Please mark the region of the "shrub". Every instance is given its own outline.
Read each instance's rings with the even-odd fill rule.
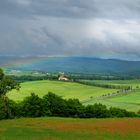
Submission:
[[[137,117],[137,115],[133,112],[125,111],[127,110],[123,109],[111,107],[109,110],[113,118],[114,117]]]
[[[85,107],[85,114],[87,118],[105,118],[110,117],[110,113],[108,109],[107,109],[105,105],[99,104],[95,104],[93,105],[89,105]]]
[[[84,107],[80,102],[78,99],[70,99],[66,101],[67,105],[67,111],[66,109],[67,114],[66,115],[70,117],[85,117],[84,112]]]
[[[19,106],[20,108],[20,115],[26,117],[40,117],[45,115],[44,112],[43,106],[43,102],[41,98],[38,97],[38,95],[36,95],[33,93],[31,93],[31,96],[27,97],[21,102]]]
[[[54,94],[50,92],[48,94],[43,97],[43,102],[44,108],[46,115],[55,116],[65,116],[66,108],[67,108],[66,101],[59,96]]]

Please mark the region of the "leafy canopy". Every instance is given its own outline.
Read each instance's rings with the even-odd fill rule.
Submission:
[[[5,75],[2,69],[0,69],[0,96],[5,95],[7,95],[5,94],[13,89],[17,89],[17,91],[20,87],[18,83]]]

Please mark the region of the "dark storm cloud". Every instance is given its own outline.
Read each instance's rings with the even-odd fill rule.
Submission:
[[[92,0],[44,0],[2,0],[4,1],[0,1],[0,9],[1,13],[10,14],[12,14],[18,16],[23,15],[27,16],[32,15],[39,15],[61,17],[83,18],[91,18],[100,17],[105,18],[103,17],[114,18],[130,18],[139,17],[140,9],[140,0]]]
[[[140,59],[140,46],[139,48],[140,40],[140,0],[1,0],[0,3],[0,54],[23,55],[87,55],[105,57],[116,57],[128,59]]]
[[[37,1],[32,0],[33,6],[35,11],[37,11],[36,13],[40,12],[41,16],[43,13],[44,15],[55,16],[69,17],[86,18],[96,18],[94,17],[101,18],[99,17],[104,18],[106,17],[111,18],[128,18],[139,17],[140,9],[140,1],[138,0],[96,0],[59,0],[61,1],[55,0],[47,0]]]

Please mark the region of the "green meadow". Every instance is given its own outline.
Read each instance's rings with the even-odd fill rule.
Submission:
[[[139,109],[140,111],[140,103],[135,103],[135,100],[132,99],[131,103],[128,103],[127,100],[129,98],[129,94],[127,99],[127,95],[126,97],[121,96],[123,97],[113,97],[108,99],[104,99],[92,100],[88,102],[85,103],[85,105],[99,103],[106,105],[108,107],[115,107],[128,110],[128,111],[132,111],[137,112]],[[118,99],[121,99],[121,98],[125,101],[121,101]]]
[[[107,105],[107,107],[117,107],[121,108],[126,109],[129,111],[133,111],[138,112],[136,111],[140,110],[140,89],[136,89],[136,90],[126,95],[113,96],[111,97],[95,99],[95,98],[105,94],[117,92],[117,89],[111,89],[93,86],[90,86],[72,82],[51,81],[48,80],[45,80],[41,81],[37,81],[21,83],[21,89],[18,91],[14,90],[12,91],[7,94],[10,99],[17,101],[17,102],[22,100],[26,97],[30,95],[32,93],[34,93],[40,96],[41,97],[48,93],[48,92],[52,92],[66,99],[73,98],[77,98],[86,105],[90,104],[99,103]],[[134,86],[132,87],[135,88],[138,86],[140,86],[140,80],[114,80],[110,81],[102,80],[94,80],[94,82],[112,84],[117,84],[122,85],[122,84]]]
[[[48,93],[49,91],[61,96],[66,99],[71,98],[78,98],[80,101],[90,99],[91,97],[95,97],[100,96],[104,94],[112,93],[118,91],[115,89],[110,89],[98,87],[93,86],[89,86],[76,83],[72,82],[68,82],[54,81],[44,80],[42,81],[37,81],[21,83],[21,87],[20,91],[13,90],[12,92],[8,93],[8,97],[13,100],[18,101],[22,100],[26,97],[30,95],[30,93],[34,93],[39,95],[41,97]]]
[[[122,95],[111,97],[110,97],[103,99],[89,100],[91,101],[86,102],[86,104],[88,104],[101,103],[107,105],[109,107],[117,107],[129,110],[130,111],[136,111],[136,113],[139,109],[140,111],[140,89],[136,89],[138,87],[140,87],[140,80],[84,80],[89,82],[93,83],[92,82],[100,84],[118,85],[123,85],[132,86],[134,90],[135,89],[137,90],[132,91],[131,93],[126,95]]]

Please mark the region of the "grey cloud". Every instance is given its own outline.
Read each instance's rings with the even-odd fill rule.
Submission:
[[[90,18],[106,18],[104,17],[111,18],[137,18],[139,17],[140,9],[140,1],[138,0],[96,0],[58,0],[39,0],[41,1],[35,0],[30,0],[31,4],[30,8],[32,9],[34,14],[37,14],[50,16],[63,17]]]
[[[82,55],[108,57],[130,58],[131,59],[140,58],[140,46],[139,48],[140,40],[140,19],[140,0],[5,0],[0,0],[0,54],[31,55],[29,54],[39,55],[43,54],[50,55]]]
[[[27,5],[22,2],[17,2],[20,0],[3,0],[5,1],[0,1],[0,13],[3,13],[12,14],[16,16],[33,16],[37,15],[46,16],[65,17],[78,18],[106,18],[104,17],[111,18],[138,18],[140,14],[140,1],[138,0],[90,0],[58,0],[25,0],[29,2],[29,6],[27,3]]]

